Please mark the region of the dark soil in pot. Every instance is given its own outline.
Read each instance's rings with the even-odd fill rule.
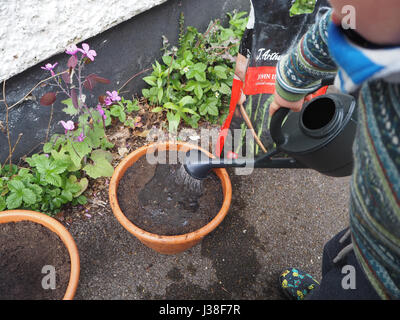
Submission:
[[[221,183],[218,177],[213,173],[201,183],[201,187],[191,188],[180,179],[179,171],[182,164],[168,164],[150,164],[144,156],[127,169],[119,184],[117,193],[119,206],[126,217],[138,227],[148,232],[160,235],[179,235],[192,232],[206,225],[215,217],[221,208],[223,201],[223,193]]]
[[[60,300],[63,298],[69,282],[70,270],[70,257],[67,249],[61,240],[56,234],[40,224],[28,221],[20,221],[22,222],[0,224],[0,300]],[[42,281],[45,277],[45,284],[49,284],[46,277],[52,273],[42,267],[46,266],[54,266],[56,289],[49,288],[45,290],[42,285]]]

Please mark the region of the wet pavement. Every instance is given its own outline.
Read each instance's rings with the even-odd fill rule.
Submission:
[[[229,213],[220,226],[194,247],[182,253],[174,255],[162,255],[145,246],[123,228],[118,222],[107,205],[90,219],[77,219],[68,227],[76,242],[80,253],[81,263],[80,283],[76,293],[76,299],[136,299],[140,300],[161,299],[213,299],[272,300],[283,299],[278,287],[277,281],[280,271],[287,266],[295,266],[311,273],[320,280],[323,244],[348,225],[349,178],[333,178],[324,176],[312,170],[294,169],[257,169],[251,175],[239,176],[230,171],[233,188],[233,199]]]

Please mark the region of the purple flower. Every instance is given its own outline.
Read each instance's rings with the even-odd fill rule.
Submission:
[[[45,154],[43,155],[47,158],[49,158],[49,154]]]
[[[99,113],[103,118],[105,120],[107,119],[107,115],[106,117],[105,112],[102,108],[100,104],[98,104],[97,107],[97,109]]]
[[[78,50],[86,56],[92,61],[94,61],[94,58],[97,54],[95,50],[90,50],[89,45],[85,43],[82,44],[82,49],[78,48]]]
[[[47,64],[43,67],[42,65],[41,69],[50,71],[52,76],[56,75],[55,74],[53,70],[58,64],[58,62],[57,62],[53,65],[50,63]]]
[[[121,99],[121,98],[118,94],[118,92],[114,90],[114,91],[111,92],[109,91],[106,92],[108,96],[108,98],[112,101],[120,101]]]
[[[73,44],[67,47],[65,52],[70,55],[75,55],[79,50],[75,44]]]
[[[106,97],[104,101],[107,106],[111,105],[113,102],[110,97]]]
[[[79,142],[83,142],[86,137],[84,134],[83,130],[80,135],[77,137],[77,141]]]
[[[70,120],[66,122],[62,121],[59,121],[64,128],[65,130],[65,134],[67,134],[67,132],[75,129],[74,122]]]

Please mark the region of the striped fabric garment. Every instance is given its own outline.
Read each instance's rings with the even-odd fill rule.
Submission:
[[[382,299],[400,299],[400,47],[380,48],[368,48],[354,43],[345,36],[341,28],[331,22],[331,11],[329,10],[307,33],[296,47],[292,48],[278,63],[276,90],[284,98],[290,101],[297,101],[320,86],[321,80],[335,77],[335,85],[344,92],[350,93],[359,90],[358,113],[358,130],[353,148],[355,165],[350,188],[351,196],[349,212],[353,246],[355,254],[367,277]]]

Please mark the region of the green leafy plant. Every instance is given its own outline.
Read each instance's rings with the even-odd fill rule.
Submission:
[[[143,96],[153,104],[158,106],[152,112],[166,112],[170,131],[176,131],[182,120],[189,126],[196,128],[200,119],[214,123],[223,121],[228,111],[228,104],[231,92],[231,86],[233,79],[235,58],[238,52],[239,43],[247,23],[247,12],[229,13],[229,26],[225,28],[221,24],[219,20],[211,21],[205,33],[201,33],[195,28],[189,25],[185,30],[183,14],[180,20],[179,48],[175,47],[170,48],[168,40],[164,37],[163,55],[161,63],[157,61],[152,65],[153,72],[143,79],[150,87],[142,90]]]
[[[49,126],[43,151],[25,159],[25,167],[19,167],[11,163],[13,148],[10,147],[9,163],[0,166],[0,210],[21,208],[25,209],[36,210],[50,214],[56,214],[64,204],[85,204],[87,200],[83,193],[87,188],[90,178],[110,177],[115,170],[111,164],[112,154],[107,150],[114,146],[109,142],[105,133],[106,127],[111,125],[112,119],[117,119],[126,125],[133,127],[141,125],[139,117],[133,119],[128,115],[139,110],[138,100],[126,100],[115,91],[111,92],[107,91],[107,95],[99,97],[99,103],[96,108],[89,107],[85,102],[84,89],[92,90],[98,82],[106,85],[110,81],[94,74],[83,75],[84,66],[94,60],[96,54],[95,50],[90,50],[88,45],[82,44],[82,50],[73,45],[65,52],[71,56],[68,60],[66,71],[57,74],[53,71],[59,63],[47,64],[41,68],[50,72],[52,76],[46,80],[52,81],[49,85],[59,90],[45,93],[40,99],[40,104],[51,107]],[[60,102],[66,106],[62,109],[66,115],[75,120],[62,121],[58,122],[64,129],[64,134],[55,134],[48,138],[53,112],[53,106],[59,94],[63,94],[68,97]],[[8,121],[6,121],[7,135],[9,137]],[[7,113],[9,108],[4,97]],[[78,57],[78,51],[83,54]],[[5,92],[5,82],[2,90]]]
[[[0,211],[6,209],[16,209],[18,208],[27,209],[50,213],[57,213],[62,205],[70,202],[74,205],[79,204],[86,204],[87,200],[83,193],[89,184],[87,178],[79,178],[79,174],[69,174],[67,170],[68,164],[63,161],[50,159],[44,155],[37,154],[26,160],[32,168],[18,168],[15,164],[10,168],[7,164],[0,172]]]
[[[290,9],[290,16],[292,16],[302,14],[312,13],[314,10],[316,4],[316,0],[295,0]]]
[[[129,119],[127,115],[135,111],[141,110],[140,109],[140,108],[137,100],[126,100],[125,98],[121,97],[121,101],[110,106],[109,110],[106,111],[107,119],[105,123],[106,125],[107,126],[111,124],[111,117],[118,118],[120,122],[127,126],[131,127],[135,127],[135,122],[134,122],[130,119]]]

